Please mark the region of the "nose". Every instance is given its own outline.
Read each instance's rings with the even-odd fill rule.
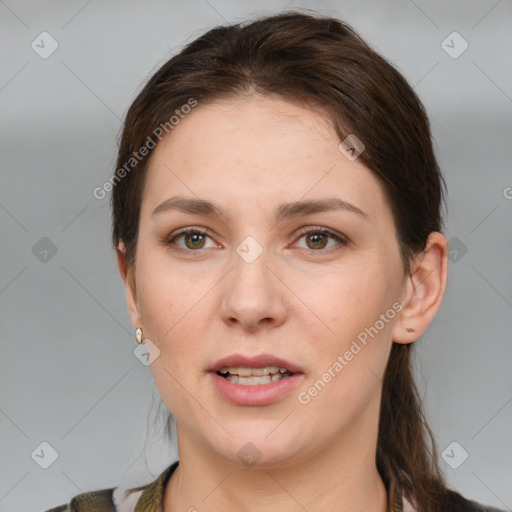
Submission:
[[[255,260],[245,259],[237,253],[233,253],[233,267],[224,280],[223,291],[223,296],[220,308],[220,313],[225,323],[232,327],[238,325],[244,330],[252,332],[266,325],[276,327],[282,324],[286,318],[285,295],[289,292],[276,271],[270,258],[264,250]]]

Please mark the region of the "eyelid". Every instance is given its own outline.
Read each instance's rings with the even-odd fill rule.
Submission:
[[[177,236],[181,234],[185,234],[191,232],[195,233],[199,233],[203,235],[208,235],[208,231],[206,228],[191,226],[187,226],[189,227],[181,228],[170,234],[167,240],[171,240]]]

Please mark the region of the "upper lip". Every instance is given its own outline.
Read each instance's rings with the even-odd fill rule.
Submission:
[[[303,373],[302,369],[296,365],[288,361],[270,354],[261,354],[253,356],[246,356],[239,354],[233,354],[226,357],[219,359],[210,369],[211,372],[217,372],[226,367],[240,367],[253,368],[274,367],[285,368],[292,373]]]

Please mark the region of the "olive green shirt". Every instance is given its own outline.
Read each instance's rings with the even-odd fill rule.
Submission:
[[[119,512],[113,500],[114,487],[107,489],[83,493],[72,498],[69,503],[50,509],[44,512]],[[146,486],[137,501],[135,507],[131,512],[163,512],[163,502],[166,485],[177,466],[179,461],[176,461],[169,466],[159,475],[157,479]],[[446,512],[504,512],[495,508],[483,506],[473,501],[467,500],[457,493],[452,492],[452,503],[447,507]],[[403,499],[402,494],[395,480],[391,479],[387,490],[389,499],[387,512],[416,512],[409,502]]]

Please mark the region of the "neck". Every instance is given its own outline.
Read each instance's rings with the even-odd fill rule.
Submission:
[[[389,509],[387,491],[375,464],[377,428],[365,429],[360,424],[336,436],[337,441],[300,460],[286,465],[246,468],[205,450],[200,443],[191,443],[187,437],[187,433],[178,431],[180,463],[168,483],[164,499],[164,512],[191,511],[212,512],[220,510],[243,510],[249,512],[284,512],[301,510],[321,510],[325,512],[385,512]]]

